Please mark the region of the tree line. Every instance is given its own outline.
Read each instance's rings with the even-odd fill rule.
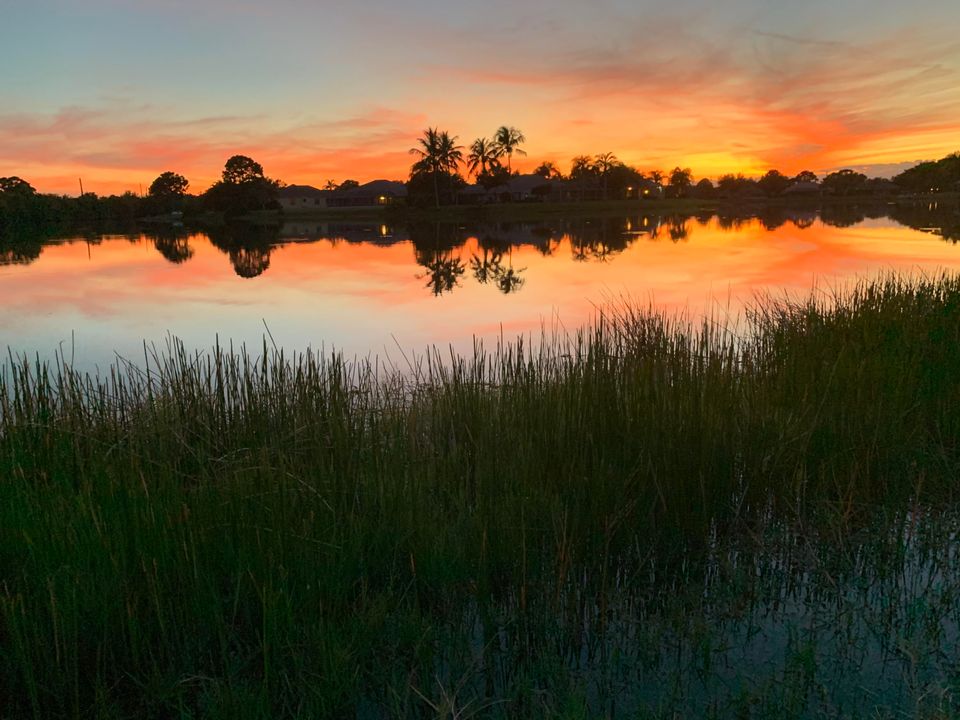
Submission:
[[[677,167],[667,173],[653,168],[643,171],[620,160],[613,152],[573,156],[566,174],[553,162],[541,162],[532,172],[544,178],[544,184],[532,194],[549,194],[550,181],[563,180],[582,188],[595,188],[601,198],[623,198],[642,183],[650,183],[667,198],[771,198],[781,196],[794,186],[805,186],[832,196],[954,192],[960,190],[960,153],[911,167],[889,180],[870,177],[848,168],[820,177],[809,169],[791,176],[773,168],[757,179],[738,174],[724,174],[715,182],[706,177],[695,181],[692,169]],[[19,227],[40,228],[51,226],[133,221],[147,216],[174,213],[218,212],[230,217],[279,208],[277,193],[284,183],[266,176],[262,165],[246,155],[234,155],[226,161],[219,180],[200,195],[189,194],[190,181],[180,173],[165,170],[151,183],[145,197],[131,192],[102,198],[88,191],[75,198],[39,193],[22,177],[0,177],[0,232],[11,232]],[[476,185],[489,191],[503,185],[519,174],[512,166],[513,156],[525,156],[526,135],[514,126],[502,125],[489,137],[476,138],[468,147],[458,144],[458,137],[438,128],[427,128],[409,153],[415,156],[407,182],[409,203],[424,205],[455,204],[471,176]],[[330,181],[323,188],[327,190],[345,190],[360,185],[356,180]]]

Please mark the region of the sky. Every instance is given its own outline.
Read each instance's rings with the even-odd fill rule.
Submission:
[[[528,155],[513,162],[523,172],[548,159],[567,171],[572,156],[610,152],[642,170],[691,167],[696,178],[738,172],[756,176],[773,167],[791,174],[807,169],[822,173],[848,166],[880,177],[960,149],[960,4],[954,0],[723,0],[485,0],[481,2],[426,0],[271,0],[0,0],[0,176],[20,175],[41,191],[76,194],[82,177],[85,190],[104,194],[145,190],[158,174],[169,169],[186,175],[197,193],[217,179],[227,157],[240,152],[260,161],[268,175],[291,184],[406,177],[412,160],[408,151],[428,125],[447,130],[465,145],[505,124],[524,131]]]

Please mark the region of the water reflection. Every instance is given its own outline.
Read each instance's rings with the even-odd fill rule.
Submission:
[[[142,338],[162,343],[169,332],[196,349],[207,349],[217,336],[259,345],[267,324],[278,343],[291,350],[332,344],[351,353],[417,350],[435,342],[469,350],[474,336],[492,338],[539,331],[557,321],[569,329],[591,320],[598,306],[621,297],[695,313],[731,303],[731,313],[762,291],[806,293],[817,279],[827,284],[880,271],[927,272],[960,267],[960,215],[956,206],[926,204],[913,206],[859,205],[825,207],[822,216],[807,210],[772,206],[746,215],[730,211],[595,217],[545,217],[529,221],[392,225],[376,220],[364,222],[299,221],[279,226],[224,225],[199,231],[172,227],[141,234],[77,236],[56,242],[37,237],[0,241],[0,349],[8,345],[31,354],[86,343],[87,357],[102,365],[114,359],[114,349],[128,358],[142,356]]]
[[[271,252],[280,239],[280,228],[276,226],[241,223],[233,223],[212,227],[207,231],[211,244],[227,254],[238,276],[249,279],[257,277],[265,272],[270,266]]]
[[[747,213],[729,209],[691,213],[645,214],[597,218],[550,219],[531,222],[509,222],[468,225],[452,223],[420,223],[403,227],[372,221],[356,223],[302,220],[276,225],[231,224],[208,226],[198,233],[178,227],[150,227],[145,236],[164,259],[176,265],[187,263],[195,256],[191,238],[206,236],[211,244],[226,254],[238,277],[255,279],[269,270],[273,252],[292,243],[368,244],[386,246],[409,242],[414,245],[415,261],[425,270],[426,288],[434,295],[449,293],[460,285],[468,267],[473,280],[482,285],[495,285],[508,294],[524,287],[523,268],[512,267],[512,249],[532,247],[543,257],[553,257],[565,240],[569,243],[570,257],[577,262],[610,262],[640,238],[656,241],[666,236],[673,243],[689,242],[697,230],[716,225],[722,232],[737,233],[754,224],[772,233],[788,226],[800,231],[812,229],[818,220],[828,227],[848,228],[872,219],[889,218],[902,225],[936,235],[952,243],[960,242],[960,205],[935,203],[898,204],[894,203],[826,204],[818,210],[777,206],[754,209]],[[47,245],[57,242],[39,237],[0,238],[0,265],[27,265],[39,259]],[[464,255],[463,249],[471,239],[476,241],[478,252]],[[104,236],[90,235],[84,239],[91,245],[99,244]],[[135,244],[142,235],[132,234],[121,236]]]
[[[194,251],[190,244],[189,236],[185,229],[172,227],[155,230],[151,237],[155,248],[166,260],[174,264],[181,264],[193,257]]]

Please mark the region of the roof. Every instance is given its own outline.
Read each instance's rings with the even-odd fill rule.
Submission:
[[[549,186],[553,185],[554,182],[537,174],[526,174],[512,177],[504,186],[512,193],[521,193],[528,194],[538,187]]]
[[[394,181],[378,179],[350,189],[341,191],[337,191],[337,195],[343,197],[353,197],[384,196],[391,195],[395,197],[405,197],[407,194],[407,188],[405,183],[398,181]]]
[[[325,191],[308,185],[289,185],[280,189],[277,194],[281,198],[288,198],[301,197],[316,198],[323,197],[329,194],[329,191]]]

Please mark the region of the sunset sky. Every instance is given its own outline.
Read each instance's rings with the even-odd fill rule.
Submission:
[[[502,124],[515,125],[526,134],[528,157],[513,163],[522,170],[549,159],[568,169],[571,156],[609,151],[643,170],[690,166],[698,178],[736,171],[755,176],[774,166],[788,173],[854,167],[880,176],[960,149],[960,4],[955,0],[804,0],[647,1],[643,0],[488,0],[473,2],[424,0],[333,2],[329,0],[0,0],[0,175],[20,175],[42,191],[76,193],[78,176],[86,189],[102,194],[145,188],[164,169],[182,172],[199,192],[216,179],[225,159],[236,152],[251,155],[273,176],[289,183],[321,184],[328,179],[406,178],[411,159],[407,152],[423,128],[431,124],[455,133],[464,145]]]

